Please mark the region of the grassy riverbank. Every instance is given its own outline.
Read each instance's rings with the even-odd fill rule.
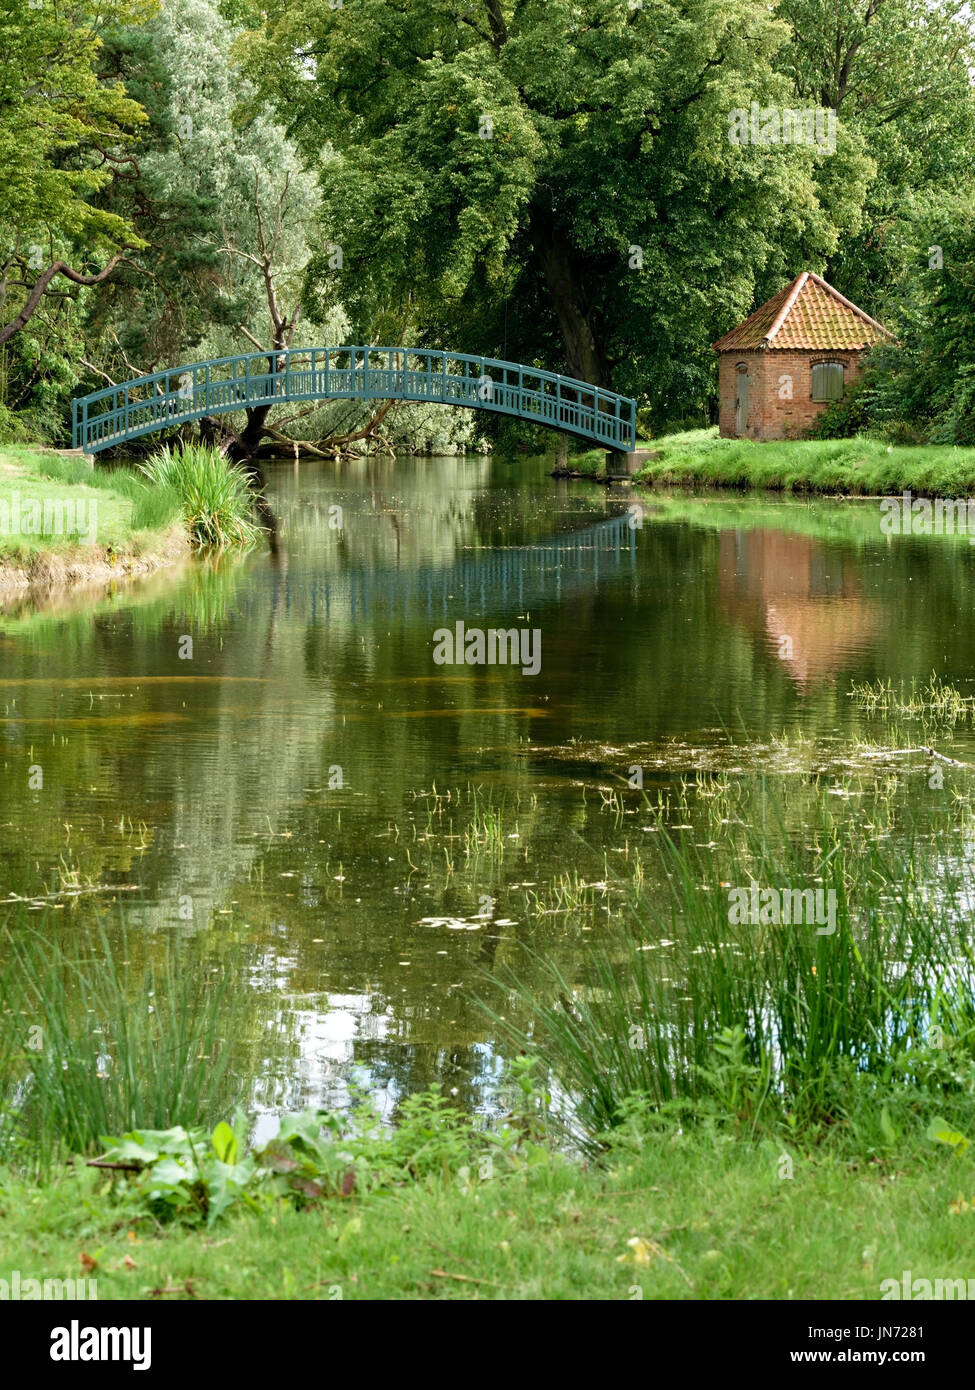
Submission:
[[[0,447],[0,588],[67,584],[149,573],[197,548],[253,545],[260,533],[250,516],[252,504],[245,476],[212,450],[190,447],[173,453],[165,448],[152,457],[141,473],[129,469],[92,467],[80,456],[14,446]]]
[[[132,471],[92,469],[81,457],[6,445],[0,449],[0,587],[96,580],[122,574],[147,573],[189,551],[189,544],[176,498],[164,490],[148,488]]]
[[[654,450],[654,456],[634,478],[637,484],[696,486],[873,496],[892,495],[908,490],[920,496],[975,496],[975,449],[946,446],[896,446],[866,438],[762,442],[720,438],[716,429],[689,431],[639,443]],[[570,466],[578,475],[604,480],[606,472],[606,454],[598,449],[570,457]]]
[[[927,1154],[908,1147],[883,1159],[858,1161],[846,1155],[806,1151],[792,1143],[749,1143],[712,1134],[682,1134],[675,1128],[589,1167],[540,1151],[504,1175],[480,1179],[476,1165],[461,1174],[462,1146],[442,1174],[364,1195],[338,1196],[300,1211],[280,1200],[253,1211],[233,1211],[210,1229],[161,1224],[117,1195],[118,1181],[91,1167],[43,1187],[0,1180],[0,1277],[43,1278],[97,1278],[99,1299],[651,1299],[879,1299],[883,1279],[971,1277],[973,1208],[972,1164],[945,1153]]]

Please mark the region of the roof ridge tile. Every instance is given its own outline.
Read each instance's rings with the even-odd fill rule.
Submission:
[[[832,351],[857,350],[871,346],[883,338],[893,337],[885,327],[853,303],[815,272],[803,271],[738,325],[711,345],[717,352],[768,350]]]

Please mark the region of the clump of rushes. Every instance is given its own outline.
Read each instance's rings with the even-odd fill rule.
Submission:
[[[202,445],[184,444],[171,449],[167,445],[154,453],[141,467],[141,471],[159,488],[171,494],[177,499],[195,545],[201,547],[254,546],[260,539],[263,529],[252,519],[253,497],[248,476],[244,470],[228,461],[218,450]]]
[[[857,839],[825,814],[819,833],[796,843],[771,805],[764,827],[747,827],[744,840],[729,851],[657,834],[658,872],[630,886],[626,906],[594,932],[584,967],[568,974],[556,961],[535,955],[530,976],[507,964],[491,976],[505,994],[480,1002],[505,1037],[530,1056],[538,1056],[565,1100],[569,1127],[584,1147],[598,1146],[600,1136],[623,1122],[635,1096],[652,1112],[707,1113],[746,1131],[802,1124],[821,1134],[867,1108],[893,1132],[904,1107],[933,1113],[949,1106],[970,1112],[975,1076],[975,960],[968,923],[975,873],[960,830],[926,840],[914,835],[903,848]],[[730,920],[730,889],[754,884],[781,889],[815,888],[835,895],[835,932],[814,925]]]
[[[180,1122],[192,1126],[213,1122],[239,1102],[241,1081],[231,1066],[231,1043],[247,1027],[248,992],[237,987],[242,967],[233,952],[216,967],[204,962],[193,945],[167,939],[161,950],[144,951],[140,933],[110,935],[103,923],[92,939],[77,938],[67,950],[51,942],[43,918],[38,928],[19,907],[0,930],[0,1163],[15,1153],[41,1167],[66,1153],[92,1152],[103,1136],[143,1126],[162,1129]]]

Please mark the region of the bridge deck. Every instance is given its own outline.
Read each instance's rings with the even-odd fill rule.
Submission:
[[[277,402],[340,399],[421,401],[494,411],[552,428],[610,450],[629,451],[636,445],[636,401],[571,378],[501,360],[424,349],[347,346],[295,349],[275,354],[255,353],[203,362],[146,376],[97,391],[73,401],[73,446],[92,454],[135,438],[209,415]]]

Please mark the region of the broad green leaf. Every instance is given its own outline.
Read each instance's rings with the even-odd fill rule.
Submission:
[[[212,1140],[213,1148],[221,1162],[229,1164],[236,1164],[238,1149],[237,1138],[230,1126],[224,1122],[220,1122],[213,1132]]]
[[[967,1149],[969,1142],[963,1134],[952,1128],[950,1124],[942,1118],[936,1118],[931,1121],[927,1131],[927,1137],[932,1140],[948,1144],[958,1153],[962,1153]]]

